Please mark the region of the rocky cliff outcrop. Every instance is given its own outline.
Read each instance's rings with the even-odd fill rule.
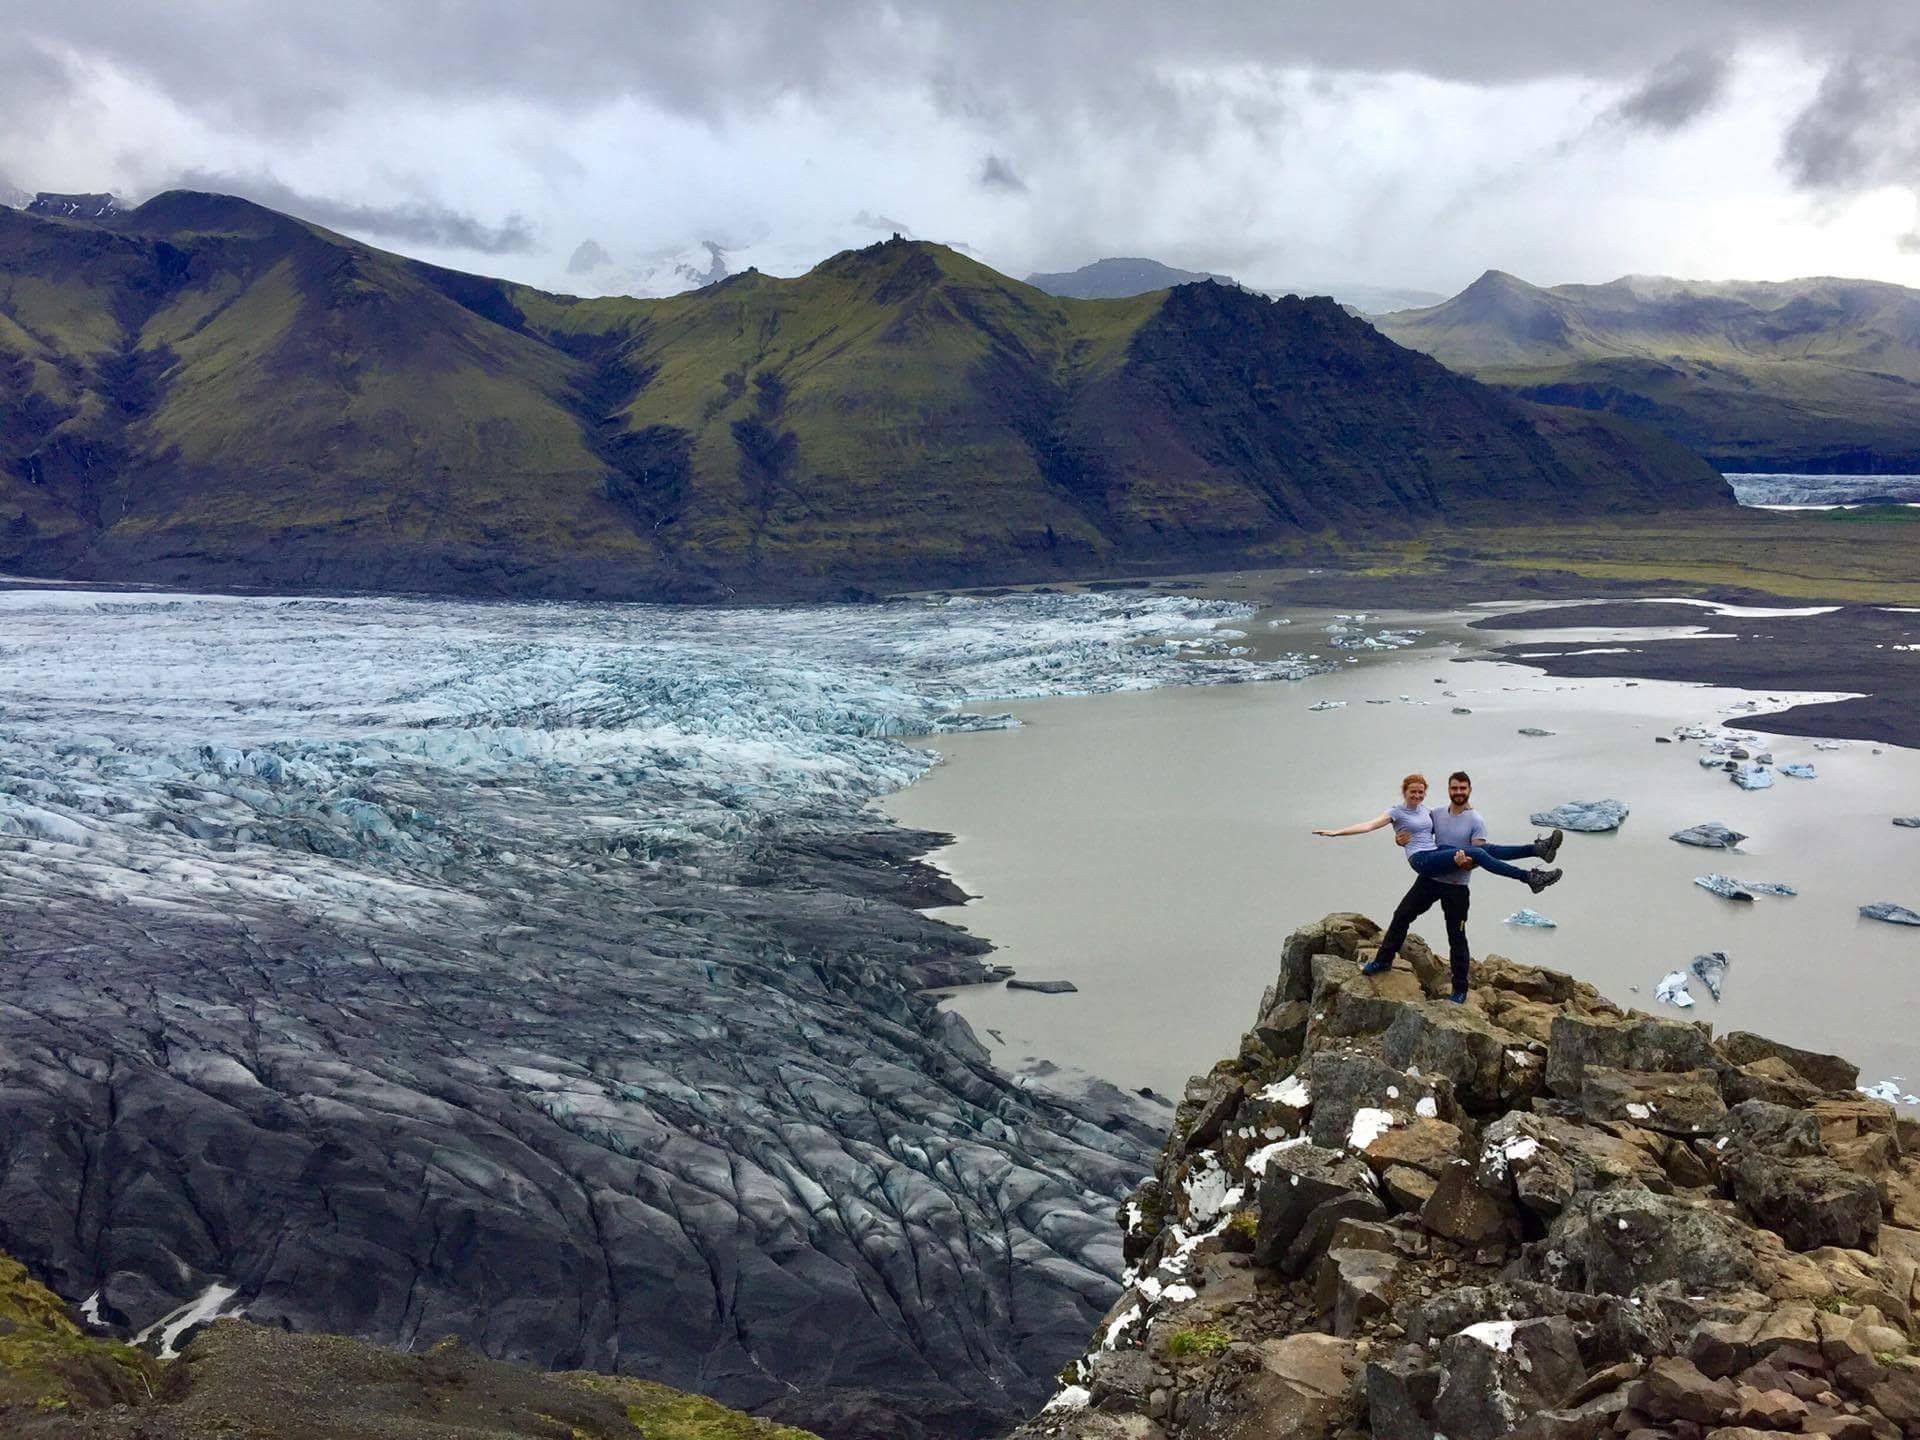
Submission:
[[[1771,1041],[1621,1010],[1571,977],[1492,958],[1478,966],[1467,1005],[1447,1003],[1443,967],[1416,940],[1404,954],[1410,965],[1373,979],[1359,973],[1381,933],[1367,918],[1342,913],[1295,933],[1240,1053],[1191,1083],[1155,1172],[1121,1211],[1131,1281],[1046,1410],[1018,1433],[1019,1440],[1314,1440],[1371,1435],[1387,1440],[1591,1440],[1602,1435],[1738,1440],[1793,1434],[1884,1440],[1920,1435],[1920,1361],[1912,1349],[1920,1250],[1920,1124],[1858,1094],[1852,1064]]]

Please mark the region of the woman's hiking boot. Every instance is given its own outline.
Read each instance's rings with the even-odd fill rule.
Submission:
[[[1562,870],[1541,866],[1527,872],[1527,882],[1533,893],[1537,894],[1560,880],[1564,874]]]
[[[1564,838],[1564,832],[1556,827],[1549,835],[1538,839],[1534,843],[1535,854],[1542,860],[1550,864],[1556,858]]]

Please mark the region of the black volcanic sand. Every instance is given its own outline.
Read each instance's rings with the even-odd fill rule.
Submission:
[[[1623,642],[1624,648],[1594,654],[1591,639],[1555,647],[1536,640],[1495,648],[1491,657],[1520,662],[1563,677],[1622,677],[1702,683],[1762,691],[1865,691],[1858,699],[1807,705],[1741,719],[1741,726],[1770,733],[1874,741],[1920,748],[1920,653],[1894,647],[1920,645],[1920,614],[1854,604],[1830,613],[1807,616],[1750,617],[1722,615],[1690,605],[1649,602],[1602,602],[1498,615],[1474,622],[1475,630],[1512,631],[1700,625],[1736,638],[1709,640],[1673,638]]]

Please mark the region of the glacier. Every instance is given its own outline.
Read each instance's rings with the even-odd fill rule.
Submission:
[[[1297,654],[1259,659],[1242,644],[1249,607],[1155,592],[952,597],[806,609],[693,608],[8,590],[0,595],[0,1204],[9,1249],[125,1334],[220,1310],[412,1347],[452,1333],[499,1356],[647,1375],[830,1432],[860,1422],[904,1436],[982,1432],[1033,1408],[1115,1295],[1123,1266],[1113,1212],[1151,1163],[1167,1114],[1148,1100],[1084,1078],[1037,1084],[998,1072],[966,1027],[921,992],[983,974],[986,945],[919,912],[959,895],[918,857],[941,838],[890,826],[869,805],[938,761],[906,739],[1013,725],[999,702],[1167,685],[1292,680],[1332,667]]]

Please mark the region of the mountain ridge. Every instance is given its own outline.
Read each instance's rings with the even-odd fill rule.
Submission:
[[[1920,466],[1920,292],[1887,282],[1820,276],[1780,282],[1687,280],[1632,274],[1603,284],[1539,286],[1491,269],[1440,305],[1373,317],[1382,333],[1522,398],[1617,414],[1660,430],[1728,471],[1900,473]]]
[[[197,584],[660,598],[803,598],[894,586],[1047,578],[1135,564],[1232,564],[1347,525],[1401,530],[1493,518],[1518,500],[1555,514],[1730,504],[1723,481],[1690,455],[1631,426],[1518,403],[1393,345],[1328,301],[1274,300],[1212,284],[1100,302],[1053,298],[940,245],[898,239],[838,254],[791,281],[749,271],[665,300],[581,299],[407,260],[233,197],[174,190],[100,220],[0,212],[0,567],[50,576]]]

